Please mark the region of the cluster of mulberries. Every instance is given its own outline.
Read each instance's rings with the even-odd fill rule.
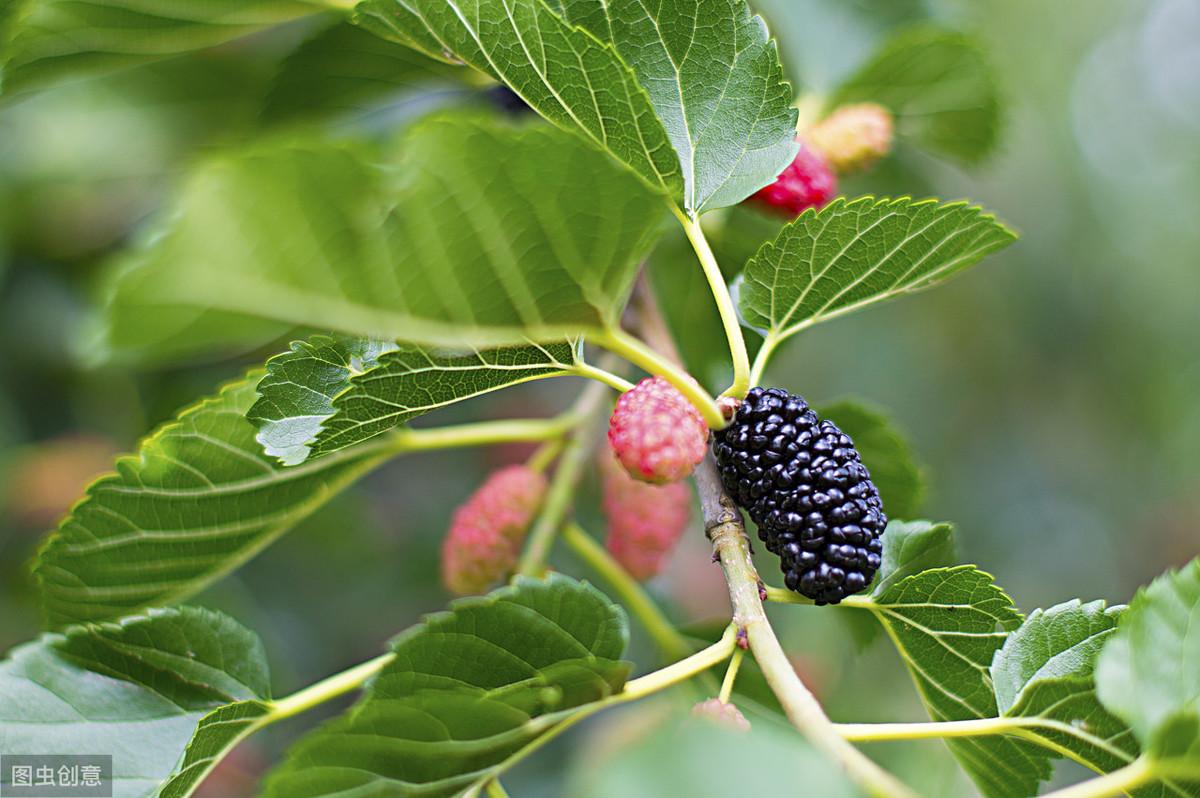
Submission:
[[[708,428],[702,416],[681,392],[660,376],[643,380],[620,397],[610,419],[608,435],[612,451],[630,475],[641,481],[659,484],[676,482],[688,477],[707,452]]]
[[[676,482],[663,485],[653,485],[633,479],[609,452],[605,452],[598,458],[602,492],[602,506],[607,522],[606,547],[615,559],[637,580],[646,581],[659,573],[671,551],[682,535],[689,519],[691,495],[686,483]]]
[[[528,528],[546,492],[547,485],[543,474],[522,465],[512,465],[496,471],[456,510],[442,549],[442,575],[445,586],[456,595],[480,594],[513,570],[517,562]]]
[[[846,596],[861,591],[871,582],[881,562],[883,532],[887,522],[880,495],[850,438],[829,420],[820,420],[804,399],[779,388],[750,390],[729,426],[714,435],[713,450],[726,491],[749,513],[769,551],[779,556],[787,587],[822,604],[835,604]]]

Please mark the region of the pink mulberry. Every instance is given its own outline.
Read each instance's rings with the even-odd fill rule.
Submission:
[[[691,495],[687,485],[679,482],[658,486],[633,480],[611,455],[606,453],[601,457],[602,503],[608,524],[607,548],[614,558],[636,579],[644,581],[658,574],[672,549],[683,533],[689,519]]]
[[[526,533],[546,491],[545,476],[522,465],[512,465],[496,471],[456,510],[442,549],[442,575],[445,586],[457,595],[469,595],[483,592],[510,572],[517,562]]]
[[[646,378],[620,397],[610,419],[608,435],[613,452],[629,474],[638,480],[658,484],[676,482],[687,477],[704,457],[707,449],[708,428],[702,416],[677,389],[661,377]]]

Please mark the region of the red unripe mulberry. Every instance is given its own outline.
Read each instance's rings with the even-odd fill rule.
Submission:
[[[686,484],[678,482],[657,486],[632,479],[610,454],[604,453],[599,460],[602,485],[602,506],[608,523],[607,550],[637,580],[644,581],[658,575],[671,551],[685,530],[690,514],[691,493]]]
[[[676,482],[687,477],[704,457],[707,449],[708,428],[702,416],[681,392],[661,377],[646,378],[621,396],[610,419],[608,435],[613,452],[629,474],[638,480],[658,484]]]
[[[837,193],[837,179],[826,160],[813,149],[802,144],[794,160],[772,183],[751,196],[750,200],[791,217],[796,217],[809,208],[819,208],[828,203]]]
[[[483,592],[510,572],[516,564],[528,529],[546,491],[546,481],[543,475],[523,465],[512,465],[496,471],[456,510],[442,548],[442,575],[445,586],[457,595],[469,595]]]

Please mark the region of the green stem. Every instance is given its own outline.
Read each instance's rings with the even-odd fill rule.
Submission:
[[[743,658],[744,658],[745,649],[737,648],[734,652],[728,667],[719,693],[718,698],[721,703],[728,703],[730,699]]]
[[[685,370],[638,339],[619,329],[611,329],[594,338],[595,343],[623,357],[646,371],[663,377],[682,393],[701,414],[710,428],[715,430],[724,428],[728,424],[714,399]]]
[[[485,790],[489,798],[509,798],[508,793],[497,779],[492,779],[487,784]]]
[[[654,672],[628,682],[621,693],[583,707],[541,735],[497,766],[495,773],[500,774],[513,767],[563,733],[570,728],[604,709],[636,700],[667,688],[700,674],[729,658],[736,646],[736,627],[730,625],[719,641],[686,658]]]
[[[916,798],[916,794],[843,738],[826,715],[820,704],[799,678],[783,650],[766,615],[760,595],[761,582],[751,558],[740,512],[726,492],[710,454],[697,468],[695,476],[705,519],[706,530],[724,570],[734,614],[734,623],[745,628],[750,648],[763,674],[789,719],[814,747],[840,765],[848,776],[873,798]]]
[[[424,451],[437,449],[456,448],[514,442],[546,441],[561,437],[578,421],[569,413],[550,419],[518,419],[491,421],[424,429],[403,428],[393,433],[389,439],[387,448],[396,453]]]
[[[1045,794],[1042,798],[1106,798],[1110,796],[1123,795],[1154,780],[1155,774],[1152,762],[1143,755],[1126,766],[1105,775]]]
[[[563,438],[556,438],[541,444],[530,456],[524,465],[533,471],[542,472],[558,457],[564,446]]]
[[[570,507],[576,488],[591,455],[595,436],[590,423],[593,416],[605,405],[606,393],[603,384],[596,382],[588,385],[569,414],[579,425],[564,447],[538,517],[531,530],[517,569],[518,575],[537,576],[543,572],[550,550]]]
[[[907,723],[868,723],[834,724],[834,728],[845,739],[854,742],[967,737],[1014,733],[1030,725],[1020,718],[983,718],[969,720]]]
[[[570,372],[578,376],[596,380],[607,385],[621,393],[626,392],[634,387],[633,383],[604,369],[585,363],[579,363]]]
[[[721,395],[741,398],[745,396],[751,385],[750,364],[742,329],[727,285],[714,254],[697,219],[690,218],[681,211],[672,207],[697,256],[714,298],[724,329],[733,365],[734,377],[733,384]]]
[[[774,603],[802,605],[808,606],[814,604],[813,600],[785,588],[770,586],[764,586],[767,601]],[[837,606],[858,609],[870,609],[875,606],[869,596],[857,595],[844,598]]]
[[[343,11],[348,13],[353,11],[357,5],[358,0],[320,0],[320,4],[332,10]]]
[[[360,688],[368,680],[394,659],[394,654],[388,653],[329,677],[282,699],[278,699],[270,703],[270,722],[293,716],[332,699]]]
[[[772,333],[768,333],[756,355],[753,365],[750,370],[749,383],[756,386],[761,384],[766,367],[781,339]]]
[[[678,658],[687,656],[691,648],[641,586],[600,544],[576,523],[568,523],[562,531],[564,542],[611,586],[630,611],[641,623],[667,657]]]

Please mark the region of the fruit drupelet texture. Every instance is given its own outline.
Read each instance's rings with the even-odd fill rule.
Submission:
[[[633,479],[610,452],[604,451],[599,456],[603,511],[607,521],[606,549],[637,581],[645,581],[655,576],[661,571],[675,546],[685,531],[690,515],[691,493],[686,483],[678,482],[661,485],[653,485]]]
[[[620,397],[610,418],[608,437],[613,451],[630,476],[642,481],[657,484],[676,482],[688,477],[707,452],[708,427],[703,418],[683,394],[662,377],[644,379]]]
[[[442,575],[445,586],[458,596],[482,593],[509,573],[516,564],[529,526],[546,492],[547,484],[544,475],[523,465],[512,465],[496,471],[456,510],[442,548]]]
[[[754,521],[768,550],[780,557],[786,586],[820,604],[833,604],[864,589],[871,582],[881,563],[882,535],[887,523],[880,495],[850,438],[829,420],[820,420],[803,398],[777,388],[754,388],[747,394],[730,425],[714,435],[713,450],[725,488]]]

